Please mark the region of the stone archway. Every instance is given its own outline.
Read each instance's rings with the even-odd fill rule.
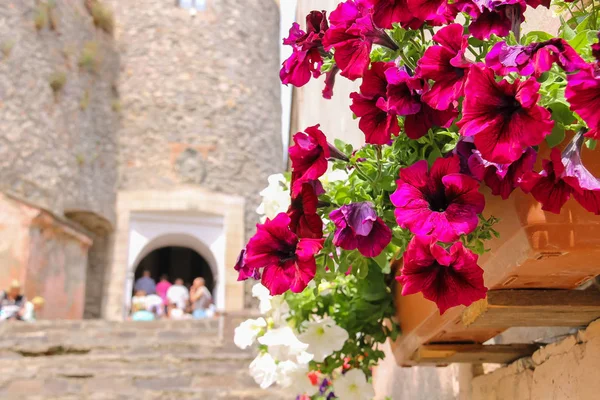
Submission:
[[[220,194],[193,188],[187,188],[171,191],[134,191],[120,192],[118,196],[117,213],[118,213],[116,233],[113,238],[113,258],[105,277],[106,282],[103,306],[103,318],[117,320],[126,317],[136,268],[140,261],[152,251],[162,247],[174,246],[190,248],[202,256],[208,263],[215,279],[214,299],[217,309],[230,311],[243,309],[244,303],[244,289],[233,270],[238,254],[244,243],[244,200],[240,197]]]

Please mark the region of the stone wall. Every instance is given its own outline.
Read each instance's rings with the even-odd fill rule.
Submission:
[[[267,185],[266,176],[282,170],[282,148],[280,130],[280,101],[278,75],[278,30],[279,16],[277,4],[270,0],[206,0],[206,9],[192,16],[189,11],[178,7],[174,1],[145,0],[142,7],[138,1],[110,0],[116,19],[116,37],[121,55],[122,71],[119,82],[123,120],[119,137],[120,153],[120,189],[126,190],[174,188],[178,186],[191,185],[216,192],[239,195],[246,198],[246,231],[251,234],[257,219],[254,211],[259,203],[258,192]]]
[[[478,377],[473,380],[473,400],[579,400],[588,400],[597,399],[600,392],[600,381],[599,377],[600,365],[600,319],[576,334],[568,337],[561,341],[544,347],[533,354],[531,358],[524,358],[508,366]]]
[[[83,318],[86,281],[86,269],[88,250],[91,244],[90,238],[65,221],[46,211],[14,198],[0,194],[0,278],[0,289],[5,289],[14,278],[21,282],[23,293],[30,299],[36,296],[42,296],[46,300],[45,307],[40,314],[41,319],[79,319]]]
[[[104,220],[114,222],[117,168],[116,161],[116,140],[118,124],[116,80],[119,68],[119,60],[110,35],[95,27],[83,1],[75,0],[38,1],[4,0],[0,6],[0,134],[0,190],[16,194],[61,216],[65,210],[89,211]]]

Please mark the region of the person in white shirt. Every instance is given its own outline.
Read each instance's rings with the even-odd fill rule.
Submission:
[[[185,310],[189,299],[189,290],[185,287],[182,279],[178,278],[172,286],[168,289],[167,294],[167,299],[170,304],[175,304],[178,309]]]
[[[36,296],[30,301],[25,304],[25,311],[22,317],[23,321],[30,322],[35,322],[38,316],[37,313],[42,310],[45,303],[45,301],[41,296]]]

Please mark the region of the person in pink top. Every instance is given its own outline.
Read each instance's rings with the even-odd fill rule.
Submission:
[[[167,293],[168,289],[173,285],[168,281],[168,278],[166,274],[162,274],[160,278],[160,282],[156,285],[156,294],[162,298],[164,305],[168,305]]]

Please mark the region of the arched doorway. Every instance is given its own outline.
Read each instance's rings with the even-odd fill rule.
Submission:
[[[157,283],[163,274],[168,276],[169,281],[173,283],[175,279],[182,278],[186,286],[189,286],[195,278],[200,277],[204,278],[206,286],[211,292],[214,292],[215,282],[214,276],[208,261],[203,258],[200,254],[191,248],[178,246],[164,246],[156,249],[147,254],[139,263],[136,268],[134,279],[136,280],[142,276],[144,270],[150,271],[152,277]]]

